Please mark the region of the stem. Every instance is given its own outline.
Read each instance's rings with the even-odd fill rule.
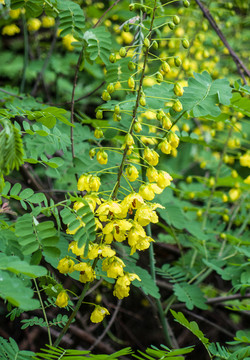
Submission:
[[[51,334],[48,321],[45,309],[43,303],[40,293],[40,291],[37,284],[36,279],[34,279],[33,278],[34,282],[38,296],[41,306],[44,317],[47,327],[48,331],[49,345],[52,346],[52,343]]]
[[[198,5],[202,11],[204,15],[208,20],[212,27],[215,31],[225,46],[228,50],[232,58],[236,65],[237,69],[239,73],[242,78],[245,85],[247,84],[246,80],[244,76],[244,72],[249,78],[250,76],[250,72],[231,47],[227,41],[227,40],[222,32],[219,28],[215,20],[207,8],[204,7],[200,0],[195,0]]]
[[[136,121],[137,113],[139,107],[139,103],[142,90],[143,80],[144,79],[147,62],[148,57],[149,53],[149,48],[147,48],[145,52],[144,60],[143,64],[142,71],[137,92],[137,96],[135,106],[133,110],[132,119],[128,133],[132,135],[133,131],[133,127]],[[118,171],[117,180],[114,188],[112,194],[112,198],[115,199],[117,198],[117,195],[120,185],[121,178],[122,174],[125,164],[125,162],[129,148],[126,144],[123,155],[122,159],[121,164]],[[151,41],[153,24],[155,15],[156,5],[156,0],[155,1],[152,16],[151,21],[148,39]]]

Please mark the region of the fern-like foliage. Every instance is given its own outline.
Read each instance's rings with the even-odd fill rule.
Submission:
[[[176,321],[185,327],[193,333],[202,343],[205,347],[207,350],[209,343],[209,339],[205,337],[205,336],[201,330],[199,328],[198,324],[194,321],[189,322],[186,318],[182,312],[178,312],[178,313],[171,309],[171,312]]]
[[[79,4],[76,3],[71,1],[60,1],[58,6],[60,23],[60,29],[62,29],[60,35],[63,36],[70,34],[77,38],[82,39],[83,35],[83,30],[85,26],[85,18],[82,10]]]
[[[41,349],[42,352],[36,353],[35,360],[49,360],[53,359],[56,360],[78,360],[86,358],[90,358],[94,360],[114,360],[119,359],[119,357],[128,355],[132,353],[132,352],[131,348],[125,348],[119,351],[109,355],[100,354],[91,354],[90,351],[80,350],[67,349],[67,350],[60,347],[56,348],[52,346],[47,345],[47,349]]]
[[[230,353],[226,347],[222,346],[218,343],[211,343],[209,346],[209,350],[211,354],[215,356],[216,358],[221,359],[227,360],[229,358],[230,354]]]
[[[176,283],[185,281],[187,278],[187,273],[179,266],[172,266],[169,264],[164,264],[161,269],[157,268],[157,273],[163,277],[163,278],[170,279],[168,280],[172,283]]]
[[[172,360],[183,360],[186,358],[183,356],[181,356],[189,353],[193,351],[193,347],[192,346],[179,349],[174,349],[172,350],[163,345],[161,345],[161,349],[158,348],[154,346],[151,346],[151,348],[147,348],[145,352],[146,353],[144,353],[140,351],[137,352],[141,355],[133,354],[132,355],[132,356],[138,359],[143,360],[147,359],[151,360],[158,359],[165,360],[163,359]]]
[[[21,323],[23,323],[21,329],[24,329],[30,326],[34,326],[47,327],[47,324],[44,318],[39,318],[35,316],[31,319],[25,319],[21,320]],[[67,322],[68,320],[68,316],[66,315],[58,314],[57,317],[48,323],[49,327],[53,326],[57,326],[61,328],[63,328]]]
[[[88,46],[87,47],[87,52],[89,53],[89,57],[92,61],[93,60],[97,59],[99,56],[106,65],[108,62],[110,54],[111,42],[111,38],[110,33],[107,32],[105,28],[101,26],[101,27],[96,28],[86,31],[84,35],[84,39],[86,42]]]
[[[93,242],[96,237],[95,224],[95,220],[94,215],[86,201],[80,198],[74,198],[75,201],[81,201],[84,205],[77,211],[68,208],[64,208],[60,213],[62,217],[64,224],[68,225],[69,230],[73,230],[78,229],[74,235],[74,240],[77,241],[79,247],[85,246],[85,251],[84,256],[86,256],[88,251],[88,246],[89,242]]]
[[[3,339],[5,338],[0,337],[0,360],[14,360],[12,359],[19,360],[31,360],[34,355],[36,354],[31,351],[28,351],[20,350],[17,344],[13,338],[9,338],[9,340]]]
[[[24,154],[23,145],[20,132],[12,123],[9,119],[2,119],[0,122],[2,129],[0,133],[0,174],[7,175],[9,174],[9,172],[15,169],[18,170],[23,163],[23,156]]]
[[[206,300],[202,292],[199,288],[199,287],[193,284],[191,285],[185,282],[181,282],[183,283],[178,283],[174,284],[173,289],[175,294],[179,301],[185,302],[186,306],[189,310],[192,310],[195,306],[199,308],[204,310],[208,308],[209,307],[205,304]]]
[[[45,255],[58,257],[60,254],[60,252],[56,246],[58,239],[57,230],[56,230],[52,221],[46,221],[38,224],[37,220],[30,214],[28,213],[18,218],[15,228],[15,233],[18,238],[19,243],[22,247],[23,255],[29,255],[33,253],[38,250],[43,251]]]

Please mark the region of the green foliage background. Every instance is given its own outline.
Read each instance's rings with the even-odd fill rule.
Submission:
[[[77,177],[86,172],[97,172],[102,181],[102,191],[110,190],[110,185],[115,183],[117,174],[89,157],[90,148],[106,148],[109,158],[107,167],[111,168],[121,164],[124,135],[128,132],[136,95],[128,89],[127,80],[134,72],[128,67],[131,61],[141,65],[144,39],[147,35],[154,1],[139,1],[137,10],[129,11],[129,1],[120,1],[105,14],[112,2],[56,0],[46,1],[5,0],[5,5],[0,2],[0,25],[2,32],[0,43],[0,187],[1,195],[0,222],[0,279],[1,313],[13,320],[23,314],[27,315],[20,328],[35,326],[61,328],[65,325],[75,303],[75,298],[69,303],[67,316],[54,306],[56,297],[62,289],[67,279],[57,272],[58,261],[66,255],[69,241],[76,240],[80,246],[95,240],[95,228],[94,217],[87,203],[76,213],[71,206],[82,195],[77,190]],[[156,201],[165,207],[158,210],[159,222],[152,228],[155,256],[151,263],[144,254],[130,256],[128,246],[119,243],[116,248],[129,271],[138,274],[142,281],[135,281],[130,301],[137,302],[139,297],[160,317],[169,320],[175,343],[179,329],[177,322],[187,329],[203,344],[209,359],[250,359],[249,330],[245,325],[249,314],[249,188],[249,148],[250,86],[242,80],[228,51],[205,19],[201,20],[201,11],[194,0],[187,9],[179,2],[157,1],[154,37],[158,43],[158,49],[152,51],[153,61],[148,61],[144,88],[147,104],[138,108],[138,118],[143,125],[137,141],[158,149],[151,139],[163,140],[166,136],[154,114],[162,108],[170,115],[180,142],[177,154],[167,155],[161,153],[159,168],[170,173],[175,180],[163,193],[156,196]],[[203,5],[208,8],[231,45],[245,65],[249,67],[249,8],[248,1],[236,1],[230,2],[203,1]],[[82,350],[44,347],[46,342],[32,351],[19,350],[17,339],[0,337],[0,359],[49,359],[53,358],[78,359],[87,356],[103,359],[106,355],[99,355]],[[160,344],[165,342],[164,328],[158,342],[144,344],[144,350],[132,355],[138,358],[186,359],[194,348],[194,337],[190,337],[192,343],[184,344],[180,341],[180,349],[172,349]],[[208,337],[201,331],[203,319],[219,310],[214,306],[218,301],[221,307],[220,312],[231,318],[233,337],[222,340]],[[31,20],[38,17],[41,21],[48,16],[55,20],[52,26],[31,30]],[[171,67],[163,82],[157,83],[156,75],[165,56]],[[103,293],[111,303],[115,300],[108,291],[110,278],[97,290],[93,289],[90,300]],[[133,353],[130,348],[121,349],[118,341],[112,340],[114,349],[120,351],[107,355],[115,359]],[[100,96],[109,84],[119,82],[120,86],[105,103]],[[73,235],[66,234],[66,224],[73,230],[79,226],[78,216],[84,215],[86,225]],[[136,53],[121,59],[118,55],[120,47],[132,45]],[[21,29],[13,36],[5,35],[3,28],[14,24]],[[184,96],[176,97],[173,85],[178,80],[184,87]],[[182,22],[172,30],[167,25],[177,13]],[[169,99],[180,100],[183,108],[181,112],[175,112]],[[119,104],[123,117],[119,123],[113,117],[115,106]],[[70,288],[73,293],[80,293],[80,288],[74,285],[76,276],[73,272]],[[45,304],[46,311],[54,316],[49,322],[43,317],[41,303]],[[96,128],[102,128],[104,135],[100,140],[93,135]],[[186,37],[190,43],[189,49],[184,49],[180,41]],[[9,10],[24,9],[14,19]],[[103,119],[96,119],[96,109],[103,110]],[[116,54],[117,60],[114,64],[109,61],[111,52]],[[177,57],[183,61],[179,68],[173,64]],[[124,31],[123,25],[130,24],[129,32]],[[132,188],[138,192],[140,183],[136,183]],[[123,178],[121,186],[128,186]]]

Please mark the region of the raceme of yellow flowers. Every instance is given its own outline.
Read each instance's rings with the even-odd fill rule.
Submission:
[[[159,154],[148,147],[145,147],[143,155],[144,160],[147,165],[146,175],[149,182],[141,184],[138,192],[133,191],[121,200],[107,199],[103,199],[98,192],[101,185],[100,179],[97,175],[87,174],[81,175],[77,183],[78,190],[86,193],[83,198],[88,204],[94,215],[97,233],[96,242],[89,244],[86,257],[85,245],[79,248],[77,242],[73,240],[69,245],[68,250],[78,257],[74,258],[69,255],[60,260],[58,266],[58,270],[64,274],[71,273],[74,271],[79,271],[79,281],[83,283],[88,283],[94,281],[98,275],[93,267],[93,260],[103,261],[101,267],[108,277],[116,280],[113,291],[113,295],[120,299],[129,296],[130,284],[135,280],[141,280],[137,274],[126,272],[126,267],[123,261],[117,254],[114,246],[116,242],[127,242],[131,249],[130,255],[133,255],[137,250],[140,251],[147,249],[154,240],[146,233],[145,228],[149,223],[158,223],[158,217],[155,209],[164,207],[157,203],[150,203],[154,198],[156,194],[160,194],[171,182],[172,178],[166,171],[159,171],[154,167],[158,164]],[[130,182],[136,181],[139,176],[139,172],[135,165],[128,164],[123,172],[123,176]],[[109,314],[107,309],[101,307],[96,305],[91,317],[91,321],[96,322],[102,321],[105,315]],[[63,307],[67,306],[69,297],[64,289],[59,294],[56,301],[56,305]],[[74,235],[80,227],[86,226],[79,216],[80,224],[78,228],[73,230],[67,229],[68,234]],[[74,203],[73,208],[77,212],[84,204],[79,201]],[[172,145],[178,146],[179,142],[178,137],[174,134],[175,143],[172,138]]]

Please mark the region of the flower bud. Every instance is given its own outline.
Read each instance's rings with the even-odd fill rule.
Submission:
[[[176,67],[177,67],[181,66],[182,62],[181,58],[177,56],[177,57],[174,58],[174,63]]]
[[[108,160],[108,156],[106,152],[104,150],[100,150],[99,152],[98,150],[97,156],[97,160],[99,164],[107,164]]]
[[[159,147],[159,148],[162,152],[166,154],[170,154],[172,149],[171,145],[170,144],[167,140],[165,140],[161,142],[158,147]]]
[[[128,165],[125,172],[128,179],[132,182],[136,180],[138,178],[139,174],[139,173],[136,167],[132,165]]]
[[[134,144],[134,140],[132,135],[129,133],[127,134],[126,134],[124,143],[128,146],[132,146]]]
[[[166,74],[169,73],[169,72],[171,69],[169,65],[165,60],[164,63],[163,61],[161,67],[162,71]]]
[[[103,136],[103,132],[99,127],[97,128],[96,128],[94,132],[94,136],[98,139],[102,138]]]
[[[107,92],[110,94],[114,92],[115,89],[113,83],[109,83],[111,84],[108,84],[107,88]]]
[[[126,55],[126,50],[123,46],[121,49],[120,47],[119,54],[121,57],[125,57]]]
[[[157,169],[152,166],[151,166],[147,168],[146,175],[150,183],[151,182],[157,182],[158,178],[158,173]]]
[[[152,150],[148,147],[147,146],[144,150],[143,157],[150,165],[155,166],[157,165],[159,160],[158,161],[159,155],[153,150]]]
[[[174,92],[176,96],[182,96],[184,92],[183,87],[182,88],[181,84],[177,83],[175,83],[174,88]]]
[[[178,99],[173,105],[172,108],[174,111],[179,112],[183,110],[183,108],[181,103]]]
[[[133,90],[135,86],[135,81],[133,77],[131,76],[130,78],[129,76],[128,83],[129,88]]]
[[[172,123],[168,115],[165,115],[162,119],[162,125],[163,129],[168,130],[172,127]]]
[[[96,115],[96,119],[103,119],[103,111],[101,110],[97,110]]]

